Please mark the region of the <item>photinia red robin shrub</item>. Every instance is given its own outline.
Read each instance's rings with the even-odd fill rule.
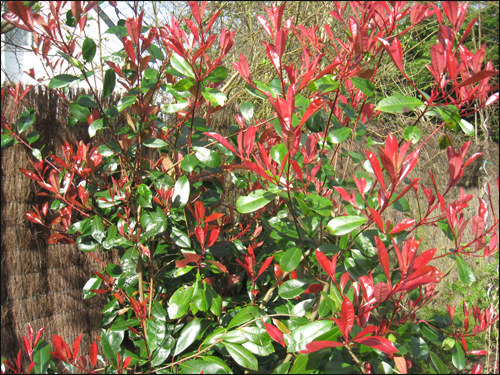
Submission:
[[[442,1],[443,14],[436,5],[368,1],[331,4],[332,22],[346,30],[346,40],[335,38],[328,24],[310,29],[282,16],[286,5],[265,7],[265,16],[256,17],[267,35],[261,43],[274,70],[274,79],[264,83],[242,53],[233,65],[255,101],[241,102],[241,115],[225,137],[210,127],[210,117],[223,108],[228,98],[220,88],[229,75],[224,59],[234,44],[236,30],[212,34],[212,27],[221,14],[205,15],[206,2],[188,2],[193,17],[158,27],[144,27],[142,11],[108,32],[120,35],[123,45],[117,60],[97,61],[106,68],[101,87],[94,87],[91,78],[97,43],[75,32],[68,40],[60,33],[61,3],[52,1],[47,19],[20,2],[9,2],[5,20],[34,34],[35,52],[54,71],[56,63],[79,70],[81,75],[55,74],[46,85],[64,99],[67,85],[87,80],[94,94],[70,102],[70,124],[85,122],[94,145],[65,142],[61,156],[43,154],[34,136],[23,136],[35,120],[34,110],[27,110],[18,118],[2,119],[2,149],[20,142],[33,151],[32,169],[19,171],[42,187],[48,202],[25,214],[28,220],[51,231],[46,242],[73,244],[100,263],[103,269],[90,277],[83,290],[85,299],[103,293],[109,301],[103,311],[101,344],[105,372],[224,373],[251,371],[282,373],[408,372],[414,352],[422,352],[437,372],[449,371],[437,354],[428,352],[426,341],[452,349],[453,366],[459,371],[465,367],[465,354],[486,355],[484,350],[468,350],[467,339],[486,330],[499,319],[496,309],[463,305],[464,322],[455,317],[455,307],[447,306],[446,317],[430,321],[419,320],[415,315],[437,295],[435,288],[447,275],[430,261],[447,256],[456,261],[461,281],[470,285],[475,278],[463,258],[490,256],[498,251],[498,215],[488,194],[471,217],[466,209],[474,197],[461,191],[459,199],[451,201],[449,193],[479,154],[468,155],[469,142],[454,145],[449,135],[453,132],[473,133],[473,127],[462,118],[498,100],[498,91],[487,83],[496,74],[490,61],[484,64],[484,48],[474,53],[462,45],[475,23],[463,25],[468,4]],[[23,345],[31,363],[28,372],[44,373],[54,371],[53,356],[66,364],[67,369],[99,373],[96,341],[92,344],[88,357],[79,352],[80,335],[70,348],[63,338],[53,335],[52,348],[29,328]],[[439,23],[437,43],[431,46],[428,68],[435,80],[431,92],[423,92],[406,76],[400,37],[428,17],[436,17]],[[449,180],[447,186],[437,186],[431,170],[432,186],[425,186],[412,176],[422,146],[436,136],[447,149]],[[362,143],[370,121],[383,113],[408,116],[415,120],[401,139],[389,133],[382,147],[365,149],[365,156],[348,149],[355,142]],[[371,102],[377,88],[373,82],[386,53],[414,91],[414,96],[395,95]],[[415,229],[438,225],[454,244],[448,249],[427,249]],[[72,1],[70,14],[76,32],[85,26],[88,13],[98,2]],[[123,249],[121,264],[105,264],[92,254],[97,249]],[[418,216],[394,222],[394,210],[407,211],[408,194],[418,200]],[[227,202],[223,179],[230,177],[244,192],[233,206]],[[433,116],[440,124],[422,141],[418,127],[423,116]],[[298,60],[286,65],[284,55],[292,38],[302,47]],[[117,104],[104,109],[101,99],[110,96],[118,84],[127,92]],[[340,156],[359,166],[350,178],[336,162]],[[29,90],[19,84],[8,92],[18,105]],[[14,364],[3,359],[4,366],[21,374],[21,350]],[[53,45],[62,58],[53,65],[46,54]],[[271,117],[256,118],[254,107],[272,109]],[[168,106],[154,101],[159,92],[172,98]],[[410,17],[410,28],[397,28],[399,20]],[[161,113],[176,114],[174,121],[164,122]],[[135,350],[124,349],[124,342],[131,341]],[[463,242],[465,233],[472,233],[473,240]],[[319,38],[318,27],[326,32]]]

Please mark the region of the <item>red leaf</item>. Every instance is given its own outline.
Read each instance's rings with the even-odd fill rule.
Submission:
[[[257,275],[257,276],[254,281],[268,268],[272,261],[274,256],[268,257],[260,269]]]
[[[403,56],[401,44],[397,38],[395,38],[392,45],[391,44],[390,46],[388,42],[383,43],[386,50],[389,54],[391,58],[396,66],[403,74],[404,76],[404,68],[402,58]]]
[[[234,148],[224,137],[219,134],[212,132],[205,132],[203,134],[217,141],[234,153],[238,155],[238,154]]]
[[[199,26],[201,27],[201,18],[199,6],[197,1],[188,1],[192,14]]]
[[[264,29],[271,38],[274,39],[274,36],[270,26],[266,20],[261,15],[257,15],[257,20],[260,22]]]
[[[464,32],[461,38],[459,45],[462,45],[465,39],[471,31],[472,29],[475,25],[476,21],[477,21],[478,17],[476,17],[469,23]]]
[[[34,213],[30,212],[26,212],[28,213],[25,213],[25,217],[30,221],[34,223],[44,225],[39,216]]]
[[[128,357],[124,360],[122,365],[122,369],[126,368],[130,363],[132,358],[130,356]]]
[[[477,364],[472,368],[471,373],[472,374],[481,374],[482,372],[481,364],[479,363]]]
[[[18,169],[25,175],[31,179],[37,181],[41,181],[41,179],[34,173],[25,169],[21,168]]]
[[[200,224],[205,216],[205,209],[204,204],[200,201],[196,201],[194,205],[195,211],[195,215],[196,221]]]
[[[459,87],[462,87],[479,81],[486,78],[497,75],[500,72],[496,71],[485,70],[481,71],[480,71],[460,84]]]
[[[435,247],[434,249],[430,249],[422,253],[413,263],[413,267],[414,269],[418,269],[427,265],[427,264],[433,257],[437,249]]]
[[[333,278],[334,276],[334,270],[332,266],[332,264],[328,259],[325,254],[320,251],[316,249],[315,252],[318,262],[326,273],[331,277]]]
[[[316,341],[310,343],[306,345],[306,350],[303,350],[298,353],[305,354],[306,354],[314,352],[327,348],[340,347],[344,346],[344,343],[342,343],[331,341]]]
[[[379,261],[388,281],[388,284],[391,285],[390,270],[389,260],[387,251],[385,246],[378,236],[375,236],[375,240],[377,247],[379,259]]]
[[[35,348],[42,334],[45,329],[45,327],[42,327],[38,332],[33,345]]]
[[[375,210],[370,207],[368,207],[370,212],[372,216],[373,221],[374,221],[381,232],[383,233],[384,231],[383,221],[379,213]]]
[[[455,27],[457,22],[458,8],[458,2],[454,1],[443,1],[442,4],[443,10],[446,16],[452,25],[454,27]]]
[[[346,340],[349,338],[349,334],[353,326],[354,322],[355,313],[354,312],[354,308],[351,302],[345,294],[343,299],[341,313],[342,311],[342,322],[344,327],[343,328],[343,335]]]
[[[77,364],[81,367],[85,369],[86,369],[87,365],[87,360],[85,356],[79,356],[77,359]]]
[[[225,215],[222,213],[213,213],[205,218],[205,223],[206,223],[217,220]]]
[[[215,229],[211,231],[208,241],[206,244],[206,246],[207,248],[212,246],[216,241],[219,235],[221,229],[219,228],[215,228]]]
[[[214,22],[215,22],[222,10],[223,9],[220,9],[212,16],[205,30],[205,33],[208,33],[212,26]]]
[[[2,16],[5,20],[24,30],[34,32],[34,27],[32,21],[32,13],[29,7],[25,6],[23,2],[15,1],[10,1],[6,3],[12,14],[9,12],[4,13]],[[23,23],[19,23],[20,19]]]
[[[303,116],[299,125],[299,128],[315,113],[322,107],[323,103],[323,99],[319,98],[318,98],[311,102]]]
[[[29,344],[28,341],[28,340],[23,334],[23,346],[25,351],[28,355],[30,359],[31,361],[32,359],[32,349]]]
[[[415,224],[416,221],[413,219],[405,219],[394,227],[390,232],[390,234],[393,234],[398,233],[405,230]]]
[[[323,284],[319,283],[317,283],[309,286],[303,293],[309,293],[313,294],[321,292],[323,289]]]
[[[185,258],[184,260],[178,261],[176,263],[176,267],[179,268],[185,268],[188,263],[193,262],[197,262],[200,260],[202,256],[198,254],[190,253],[183,253],[183,254]]]
[[[380,282],[374,286],[374,298],[378,301],[376,302],[380,303],[384,302],[387,299],[391,292],[391,288],[386,284],[382,282]]]
[[[136,58],[134,48],[132,43],[125,35],[122,40],[123,40],[123,42],[124,48],[127,54],[131,61],[135,64],[136,60]]]
[[[254,145],[255,141],[256,128],[252,125],[246,130],[244,140],[244,149],[246,156],[250,156],[252,149]]]
[[[383,337],[377,336],[371,336],[367,337],[364,337],[353,340],[359,343],[376,349],[388,354],[394,353],[398,351],[398,350],[391,341]]]
[[[489,354],[487,350],[472,350],[467,353],[468,354],[479,355],[481,356]]]
[[[78,356],[80,344],[82,334],[80,334],[75,340],[73,344],[73,358],[77,358]]]
[[[396,366],[401,374],[407,374],[407,367],[406,360],[404,357],[400,356],[394,356],[394,361],[396,365]]]
[[[71,358],[71,353],[68,346],[62,338],[54,334],[53,337],[53,341],[54,347],[59,355],[63,358],[64,358],[63,361],[65,361],[69,358]]]
[[[365,150],[369,160],[376,177],[385,193],[386,189],[382,172],[378,159],[374,154],[367,150]]]
[[[139,242],[138,243],[141,249],[142,253],[143,254],[147,256],[147,257],[151,257],[149,248],[143,245]]]
[[[285,347],[284,336],[283,332],[282,332],[276,327],[270,324],[266,323],[264,323],[266,331],[273,340]]]

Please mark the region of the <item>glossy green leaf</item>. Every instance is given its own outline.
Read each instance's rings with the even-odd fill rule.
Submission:
[[[30,109],[23,112],[19,118],[18,125],[19,133],[21,133],[28,129],[35,121],[36,117],[36,115],[33,109],[31,107]]]
[[[34,350],[33,355],[33,362],[35,363],[33,368],[35,373],[40,374],[47,374],[49,366],[51,359],[51,355],[50,353],[51,349],[47,342],[43,340],[39,340]]]
[[[97,107],[97,103],[94,100],[92,96],[88,95],[80,95],[77,100],[77,104],[87,108],[92,108]]]
[[[149,188],[146,184],[141,184],[137,186],[138,200],[139,205],[143,207],[152,207],[151,203],[153,194]]]
[[[197,159],[208,167],[210,168],[214,168],[218,167],[221,163],[221,159],[220,155],[216,152],[208,149],[204,147],[201,147],[193,146],[193,148],[196,152],[195,155]]]
[[[1,148],[8,148],[14,145],[15,144],[15,140],[7,135],[5,134],[1,134]]]
[[[221,106],[223,106],[226,100],[227,100],[227,96],[223,93],[216,89],[212,88],[202,88],[202,94],[205,99],[211,102],[214,107]]]
[[[202,325],[202,320],[198,319],[194,319],[185,326],[181,332],[178,339],[174,352],[174,356],[178,355],[188,348],[196,339],[199,334],[202,330],[203,326]]]
[[[195,313],[199,311],[205,312],[208,311],[209,307],[208,308],[208,303],[205,296],[205,291],[202,284],[201,278],[198,278],[193,285],[194,287],[193,298],[190,305],[191,309],[194,315]]]
[[[320,321],[315,321],[299,327],[294,329],[291,333],[289,342],[287,348],[287,352],[294,352],[301,351],[306,349],[306,345],[313,341],[317,337],[329,331],[332,327],[332,322],[327,320]]]
[[[240,108],[242,114],[244,118],[248,121],[250,121],[252,118],[254,114],[254,108],[252,102],[248,101],[250,102],[245,102],[241,103]]]
[[[465,284],[468,285],[472,285],[476,280],[472,270],[462,258],[458,255],[457,256],[457,268],[460,280]]]
[[[207,283],[203,283],[205,290],[205,296],[209,307],[211,312],[218,317],[221,317],[222,309],[222,298],[215,290],[212,286]]]
[[[192,68],[186,60],[179,55],[175,53],[173,53],[170,60],[172,67],[182,74],[188,77],[195,79],[195,75],[193,70]]]
[[[82,56],[87,62],[91,62],[95,56],[96,50],[96,44],[93,39],[87,37],[84,41],[82,47]]]
[[[306,279],[292,279],[286,281],[281,285],[278,290],[278,294],[283,298],[287,299],[291,299],[296,297],[303,293],[307,289],[311,283],[311,281]]]
[[[296,358],[291,369],[290,370],[290,374],[304,374],[307,366],[309,357],[307,354],[303,354],[299,353]]]
[[[193,155],[187,154],[183,159],[181,163],[181,168],[185,171],[189,173],[191,173],[194,169],[198,163],[198,159]]]
[[[91,138],[95,136],[96,135],[98,131],[102,129],[104,124],[104,120],[105,119],[101,118],[94,121],[90,124],[88,129],[89,135]]]
[[[113,332],[102,329],[101,334],[101,345],[104,353],[110,362],[116,365],[117,358],[116,355],[120,350],[120,346],[123,339],[123,334],[118,334],[117,332]]]
[[[459,123],[460,126],[464,133],[469,136],[474,136],[475,134],[475,130],[473,125],[464,119],[461,119]]]
[[[123,97],[122,97],[116,106],[118,111],[121,112],[126,108],[132,105],[136,102],[137,98],[136,96],[132,95],[128,95]]]
[[[163,343],[158,349],[156,356],[153,358],[152,365],[155,366],[159,366],[164,363],[167,358],[169,357],[171,352],[175,345],[176,340],[169,335],[167,335],[167,336]]]
[[[190,186],[189,181],[187,177],[183,175],[179,178],[175,184],[174,189],[174,193],[172,197],[172,206],[177,208],[181,208],[185,207],[188,202],[190,193]]]
[[[97,216],[93,219],[92,224],[92,236],[95,240],[101,244],[104,239],[106,236],[103,223],[102,224],[102,219],[98,216]]]
[[[254,318],[258,311],[258,308],[255,306],[248,306],[238,311],[238,313],[232,319],[226,329],[230,329],[237,326],[241,325]]]
[[[227,342],[224,342],[224,345],[229,353],[233,360],[241,366],[248,369],[256,371],[258,370],[258,362],[255,356],[247,349],[240,345]]]
[[[28,142],[31,144],[35,142],[40,136],[39,132],[37,131],[31,131],[33,132],[28,133],[26,137],[27,137]]]
[[[122,273],[123,271],[121,267],[119,265],[111,263],[106,266],[106,273],[111,276],[115,278],[119,277]]]
[[[189,79],[182,79],[176,83],[173,87],[173,89],[177,91],[182,92],[186,91],[194,85],[193,81]]]
[[[420,337],[416,336],[412,336],[411,339],[411,350],[412,354],[415,358],[424,360],[428,359],[429,355],[429,349],[427,343]]]
[[[452,350],[452,362],[455,367],[460,371],[465,368],[465,354],[463,349],[459,342],[457,341]]]
[[[286,250],[286,251],[281,258],[280,263],[281,268],[285,272],[289,272],[293,271],[297,268],[300,263],[302,255],[302,250],[298,247],[293,247]]]
[[[176,227],[174,225],[171,230],[170,236],[174,243],[178,246],[182,248],[190,248],[191,246],[191,242],[189,236],[185,233]]]
[[[333,205],[332,201],[324,197],[316,195],[306,195],[304,198],[305,203],[307,204],[309,209],[312,210],[322,216],[328,217],[333,209]]]
[[[116,83],[116,76],[115,71],[111,68],[107,70],[106,71],[103,86],[103,98],[105,98],[109,97],[112,93],[115,87]]]
[[[247,196],[240,196],[236,203],[237,210],[241,213],[250,213],[255,211],[263,207],[273,200],[277,195],[261,189],[259,189],[252,192]]]
[[[193,359],[179,364],[180,369],[179,374],[227,374],[228,372],[220,365],[216,363],[206,361],[202,359]]]
[[[403,197],[401,198],[395,202],[394,202],[392,206],[398,211],[403,212],[409,212],[410,208],[408,201],[406,198]]]
[[[138,319],[127,319],[129,320],[122,321],[118,323],[113,324],[109,329],[111,331],[115,332],[128,330],[128,327],[133,327],[137,326],[142,322]]]
[[[375,89],[374,84],[370,81],[362,78],[356,77],[351,77],[350,79],[354,86],[364,93],[366,95],[369,97],[373,95]]]
[[[410,141],[414,144],[415,144],[419,141],[421,134],[420,129],[417,128],[419,127],[413,126],[407,126],[403,132],[403,136],[406,141]]]
[[[146,69],[144,72],[144,78],[148,80],[153,79],[157,77],[159,73],[157,69]]]
[[[78,77],[72,75],[66,74],[60,74],[51,79],[50,83],[49,84],[49,88],[54,89],[61,88],[67,86],[73,82],[74,81],[78,79]]]
[[[179,99],[177,103],[173,103],[167,106],[165,110],[166,113],[176,113],[181,110],[182,110],[188,106],[189,104],[189,102],[182,100]]]
[[[327,138],[328,142],[332,144],[339,144],[345,141],[351,133],[352,129],[347,127],[343,127],[332,131],[328,133]]]
[[[191,301],[194,290],[194,288],[190,287],[184,290],[184,285],[175,291],[169,302],[169,305],[167,311],[170,319],[176,319],[181,317],[186,314],[189,308],[189,305]]]
[[[419,326],[421,331],[426,339],[430,341],[432,343],[441,346],[445,338],[443,334],[443,333],[428,325],[422,322]]]
[[[228,75],[228,70],[224,66],[220,66],[216,68],[211,72],[209,74],[206,78],[208,81],[215,82],[220,82],[226,79]]]
[[[431,366],[433,366],[436,373],[441,374],[449,374],[450,372],[447,367],[443,363],[438,355],[432,352],[430,352],[431,362]]]
[[[461,118],[457,107],[453,105],[442,105],[435,107],[435,109],[446,123],[446,125],[450,130],[458,131],[458,126],[461,122]]]
[[[167,146],[167,143],[164,141],[158,138],[148,138],[143,141],[143,143],[146,147],[151,148],[158,148]]]
[[[80,105],[76,103],[70,103],[69,107],[71,112],[76,119],[81,122],[87,123],[87,117],[90,113],[89,109]]]
[[[333,234],[340,236],[351,232],[366,222],[367,218],[359,216],[340,216],[331,220],[327,225],[328,230]]]
[[[79,250],[86,252],[91,252],[97,250],[99,244],[95,240],[91,235],[80,235],[77,239],[76,243]]]
[[[288,363],[283,363],[279,365],[274,369],[273,374],[287,374],[291,364],[290,362],[286,362]],[[295,361],[296,363],[299,357],[300,356],[304,356],[303,354],[299,354],[296,359]],[[302,373],[300,370],[298,373]],[[292,373],[291,371],[290,373]]]
[[[126,36],[130,35],[129,34],[126,27],[124,26],[111,26],[113,27],[109,27],[104,33],[117,35],[121,37]]]
[[[393,95],[380,101],[374,111],[380,111],[390,113],[402,113],[406,112],[411,111],[423,105],[423,103],[418,99],[413,97],[400,95]]]
[[[84,284],[83,291],[84,299],[89,298],[95,295],[96,294],[90,291],[93,289],[99,289],[100,286],[102,281],[99,277],[95,276],[94,276],[89,279],[85,285]]]

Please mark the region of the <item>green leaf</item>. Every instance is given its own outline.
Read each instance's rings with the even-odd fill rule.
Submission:
[[[71,112],[76,119],[81,122],[87,123],[87,118],[90,113],[89,109],[80,105],[76,103],[70,103],[69,107]]]
[[[132,95],[128,95],[123,97],[122,97],[118,103],[117,104],[117,109],[120,113],[121,112],[126,108],[132,105],[136,102],[137,98],[136,96]]]
[[[175,291],[169,302],[169,306],[167,310],[168,311],[169,319],[176,319],[181,317],[186,314],[189,308],[189,305],[191,301],[194,290],[194,288],[190,287],[184,291],[184,285]]]
[[[254,318],[258,311],[258,308],[254,306],[248,306],[238,311],[238,313],[232,319],[227,327],[227,329],[231,329],[232,328],[243,324]]]
[[[244,118],[248,121],[249,121],[252,119],[254,112],[254,108],[252,102],[248,101],[250,102],[245,102],[241,103],[240,108],[242,114]]]
[[[258,362],[255,356],[247,349],[240,345],[227,342],[224,342],[224,345],[229,353],[233,360],[241,366],[248,369],[256,371],[258,370]]]
[[[287,352],[294,352],[301,351],[306,349],[306,345],[313,341],[317,337],[329,331],[332,327],[332,322],[327,320],[320,321],[316,321],[299,327],[294,329],[291,333],[289,342],[287,346]]]
[[[298,247],[294,247],[290,248],[285,252],[281,258],[280,263],[281,268],[285,272],[289,272],[293,271],[297,268],[300,263],[302,255],[302,250]]]
[[[88,131],[91,138],[95,136],[96,135],[98,131],[102,129],[104,124],[104,120],[105,119],[101,118],[94,121],[89,125],[89,129]]]
[[[309,209],[314,211],[320,215],[326,217],[330,216],[330,214],[333,208],[333,203],[329,199],[316,195],[306,195],[304,198],[305,203],[307,203]]]
[[[97,103],[94,100],[92,96],[88,95],[80,95],[77,100],[77,104],[87,108],[92,108],[97,107]]]
[[[37,344],[34,350],[33,357],[33,362],[35,363],[34,368],[34,373],[43,374],[47,374],[49,365],[51,360],[51,356],[50,352],[51,350],[47,342],[41,339]]]
[[[430,352],[431,361],[431,365],[438,374],[449,374],[450,372],[446,366],[444,364],[439,357],[439,356],[432,352]]]
[[[40,136],[39,132],[37,131],[31,131],[33,132],[28,133],[26,137],[27,137],[28,142],[31,144],[35,142]]]
[[[177,54],[173,53],[170,60],[172,67],[182,74],[189,77],[194,79],[196,78],[192,68],[186,60]]]
[[[182,92],[186,91],[194,85],[191,79],[183,79],[179,81],[173,86],[173,89],[177,91]]]
[[[375,89],[374,84],[370,81],[362,78],[356,77],[350,77],[351,81],[356,88],[357,88],[369,97],[373,95]]]
[[[411,349],[412,355],[418,359],[426,360],[429,356],[429,349],[427,343],[420,337],[416,336],[412,336],[411,339]]]
[[[92,224],[92,230],[91,228],[92,237],[100,244],[102,244],[102,242],[106,236],[103,223],[102,224],[102,219],[98,216],[97,216],[93,219]]]
[[[202,359],[193,359],[179,364],[180,368],[179,374],[198,374],[202,373],[207,374],[228,374],[227,370],[222,366],[216,363],[206,361]]]
[[[223,106],[226,100],[227,100],[227,96],[223,93],[216,89],[212,88],[206,88],[202,87],[202,94],[205,99],[211,102],[214,107],[221,106]]]
[[[434,328],[424,323],[420,323],[422,324],[419,324],[420,328],[421,331],[427,340],[436,345],[442,345],[443,342],[445,338],[442,332],[438,331]]]
[[[174,243],[178,246],[182,248],[190,248],[191,246],[191,242],[189,236],[185,233],[176,227],[174,225],[171,230],[170,236]]]
[[[53,89],[60,88],[67,86],[70,84],[74,81],[78,79],[78,77],[72,75],[66,74],[60,74],[51,79],[51,80],[49,84],[49,88]]]
[[[144,78],[148,80],[156,78],[159,73],[157,69],[146,69],[144,72]]]
[[[158,351],[152,362],[153,367],[154,366],[158,366],[160,365],[169,357],[172,350],[174,348],[175,342],[174,338],[172,338],[169,334],[161,347],[159,347]]]
[[[118,278],[123,272],[122,268],[119,265],[111,263],[106,266],[106,273],[114,278]]]
[[[1,148],[8,148],[14,145],[15,144],[15,140],[7,135],[5,134],[1,134]]]
[[[472,270],[462,258],[458,255],[457,256],[457,268],[460,280],[465,284],[468,285],[472,285],[476,280]]]
[[[198,160],[194,155],[188,154],[183,159],[181,163],[181,168],[185,171],[189,173],[191,173],[194,169],[198,163]]]
[[[33,148],[32,153],[33,156],[39,160],[43,160],[43,157],[40,150],[36,148]]]
[[[21,133],[28,129],[31,125],[35,122],[36,116],[33,109],[31,108],[28,110],[24,111],[20,117],[19,118],[18,125],[19,133]]]
[[[329,229],[332,234],[340,236],[351,232],[361,225],[367,221],[367,218],[359,216],[341,216],[333,219],[327,224],[327,228]]]
[[[116,75],[113,69],[111,68],[106,71],[104,79],[103,88],[103,98],[105,98],[109,97],[112,93],[115,87],[116,83]]]
[[[197,337],[201,332],[203,327],[202,320],[194,319],[185,326],[181,332],[179,338],[178,338],[176,347],[173,355],[175,356],[181,353],[191,345],[195,341]]]
[[[110,362],[116,365],[117,358],[116,353],[120,352],[120,346],[123,339],[124,335],[109,331],[109,332],[102,328],[101,335],[101,345],[104,353]]]
[[[409,212],[410,208],[409,204],[406,198],[403,197],[401,198],[395,202],[393,204],[394,209],[401,212]]]
[[[158,148],[167,146],[167,143],[164,141],[158,138],[148,138],[143,141],[143,143],[146,147],[151,148]]]
[[[93,39],[89,38],[86,38],[83,43],[82,48],[82,56],[87,62],[91,62],[93,59],[95,55],[96,51],[96,45]]]
[[[330,74],[329,74],[320,78],[315,81],[310,83],[308,86],[309,90],[313,91],[314,92],[319,91],[325,93],[335,90],[339,87],[339,83],[338,82],[333,80],[334,76]]]
[[[307,279],[292,279],[284,282],[279,288],[278,293],[282,298],[287,299],[295,298],[304,292],[309,286],[311,282]]]
[[[84,284],[83,291],[84,299],[86,299],[94,296],[96,294],[90,291],[93,289],[99,289],[100,286],[102,281],[99,277],[95,276],[94,276],[89,279],[85,285]]]
[[[415,144],[419,141],[421,134],[420,130],[415,126],[407,126],[403,132],[403,136],[406,141],[410,141],[414,144]]]
[[[283,363],[279,365],[274,369],[273,374],[287,374],[288,372],[288,370],[291,364],[290,362],[286,362],[288,363]],[[303,354],[298,354],[297,358],[295,362],[298,360],[299,356],[304,356]],[[298,373],[303,373],[299,371]],[[306,355],[305,355],[306,358],[308,356]]]
[[[475,135],[475,130],[473,125],[464,119],[461,119],[459,123],[460,126],[463,131],[466,135],[473,136]]]
[[[195,155],[198,160],[207,166],[207,167],[212,168],[218,167],[221,163],[221,159],[220,155],[216,152],[212,150],[210,150],[204,147],[199,147],[193,146],[193,148],[196,152]]]
[[[183,109],[189,105],[189,102],[182,100],[178,100],[178,103],[173,103],[167,106],[165,110],[166,113],[175,113]]]
[[[446,337],[442,344],[443,349],[446,350],[451,350],[455,344],[456,342],[454,338],[452,337]]]
[[[126,36],[129,34],[126,27],[124,26],[111,26],[113,27],[109,27],[104,33],[113,34],[121,37]]]
[[[299,353],[296,358],[294,363],[290,371],[290,374],[304,374],[308,361],[309,357],[308,355]],[[274,372],[277,374],[282,373],[280,372]]]
[[[334,130],[334,131],[328,133],[327,138],[328,142],[332,144],[339,144],[345,141],[351,133],[352,129],[347,127],[342,127],[342,128]]]
[[[453,131],[458,131],[458,126],[461,122],[461,118],[457,107],[453,105],[442,105],[435,107],[435,109],[446,123],[446,126],[450,129],[455,130]]]
[[[453,348],[452,353],[452,362],[455,367],[460,371],[465,367],[465,354],[463,349],[459,342],[457,341]]]
[[[193,313],[194,314],[195,314],[199,311],[206,312],[208,309],[208,304],[205,295],[205,291],[202,284],[201,277],[195,281],[194,286],[193,298],[191,303],[190,306]]]
[[[204,284],[205,292],[205,296],[211,312],[218,317],[222,316],[221,315],[222,309],[222,299],[220,295],[216,292],[214,288],[207,283],[202,283]]]
[[[220,82],[226,79],[228,75],[228,70],[224,66],[220,66],[216,68],[211,72],[209,74],[206,78],[208,81],[215,82]]]
[[[137,202],[138,202],[140,206],[145,207],[152,207],[151,203],[153,194],[149,188],[146,184],[140,184],[137,188],[137,192],[139,195]]]
[[[237,208],[240,213],[250,213],[255,211],[263,207],[273,200],[277,195],[269,192],[265,190],[259,189],[252,192],[247,196],[240,196],[236,203]]]
[[[129,319],[127,320],[114,324],[108,329],[111,331],[115,332],[128,330],[128,327],[134,327],[140,324],[142,322],[138,319]]]
[[[177,208],[181,208],[185,207],[189,200],[190,190],[190,186],[189,181],[187,177],[183,175],[179,178],[175,184],[174,188],[174,192],[172,198],[172,206]]]
[[[408,96],[398,95],[394,95],[380,101],[374,111],[380,111],[390,113],[402,113],[413,110],[423,105],[421,101],[416,98]]]

